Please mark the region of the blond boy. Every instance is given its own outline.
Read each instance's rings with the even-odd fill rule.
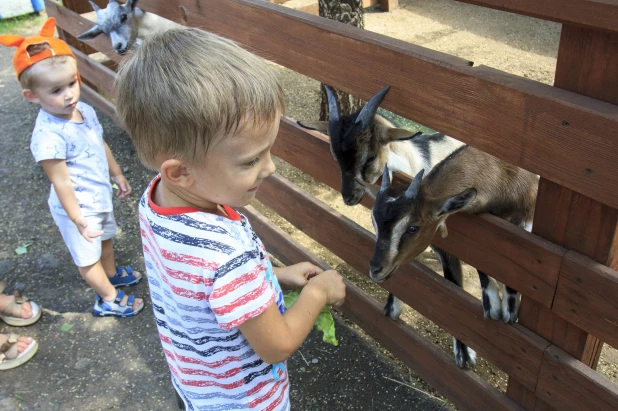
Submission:
[[[198,29],[174,29],[149,37],[121,69],[117,86],[117,111],[133,140],[139,157],[145,165],[159,172],[142,197],[140,208],[143,247],[153,306],[161,341],[172,375],[172,381],[187,409],[251,409],[286,410],[290,408],[288,378],[285,362],[306,338],[321,308],[327,304],[340,305],[346,295],[342,277],[333,270],[325,272],[307,262],[283,268],[273,268],[262,243],[245,217],[233,209],[249,204],[263,181],[276,170],[269,152],[276,138],[284,103],[283,93],[274,75],[262,61],[230,41]],[[280,285],[289,288],[303,288],[299,298],[289,310],[285,310]]]
[[[103,130],[92,107],[80,101],[80,80],[75,57],[66,43],[53,37],[55,29],[55,19],[49,18],[43,26],[40,35],[27,38],[16,36],[2,36],[0,44],[18,47],[13,59],[13,64],[27,100],[41,106],[32,135],[31,150],[36,161],[40,163],[52,183],[48,202],[52,216],[57,225],[81,275],[97,294],[93,310],[95,314],[125,317],[137,314],[144,306],[143,301],[131,295],[126,295],[114,287],[136,284],[142,277],[128,267],[115,267],[112,239],[117,232],[112,206],[112,190],[110,179],[119,186],[118,197],[125,198],[133,191],[102,137]]]

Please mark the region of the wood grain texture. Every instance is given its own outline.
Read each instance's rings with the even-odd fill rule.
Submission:
[[[456,0],[458,1],[529,16],[561,23],[567,23],[571,25],[577,25],[591,29],[603,30],[613,32],[618,31],[618,1],[614,0],[572,0],[550,1],[526,0]]]
[[[86,85],[82,84],[81,89],[81,97],[91,105],[96,108],[100,110],[111,119],[118,125],[122,127],[116,115],[115,110],[115,106],[108,100],[104,98],[99,94]]]
[[[115,72],[102,64],[90,58],[85,54],[78,50],[71,47],[77,59],[77,65],[80,75],[96,85],[101,90],[110,95],[114,95],[114,81],[116,76]]]
[[[399,269],[391,278],[380,285],[422,314],[476,350],[481,355],[519,381],[529,389],[534,389],[542,355],[548,343],[519,325],[508,325],[501,322],[484,320],[480,301],[474,297],[421,264],[415,262]],[[373,252],[375,240],[372,234],[279,176],[275,175],[265,180],[257,194],[258,200],[275,211],[310,237],[322,244],[357,270],[368,275],[369,260]]]
[[[379,304],[366,295],[361,289],[346,280],[346,303],[337,309],[351,319],[373,338],[462,410],[478,410],[482,409],[501,410],[522,410],[518,406],[477,375],[457,367],[450,356],[439,347],[429,341],[408,325],[401,321],[390,321],[383,316]],[[285,264],[292,264],[302,261],[309,261],[325,269],[329,269],[327,264],[296,243],[285,233],[253,208],[249,206],[241,210],[249,219],[254,229],[263,241],[268,251]]]
[[[536,392],[538,397],[558,410],[563,411],[581,411],[585,410],[604,411],[614,411],[618,409],[618,386],[604,376],[600,375],[559,348],[552,345],[547,350],[544,356]]]
[[[258,0],[178,0],[174,5],[185,9],[187,25],[200,27],[237,41],[250,51],[358,97],[367,99],[386,84],[393,86],[381,106],[403,116],[452,136],[498,157],[612,206],[618,206],[618,191],[610,189],[618,185],[618,146],[606,137],[618,135],[618,107],[573,93],[483,67],[471,67],[467,61],[390,38]],[[176,21],[181,21],[177,11],[165,0],[144,0],[139,4],[143,9]],[[443,114],[448,106],[448,115]]]

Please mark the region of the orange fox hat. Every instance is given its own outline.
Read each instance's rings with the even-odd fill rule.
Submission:
[[[42,60],[55,56],[64,55],[68,55],[75,58],[75,56],[66,42],[60,39],[54,38],[56,24],[56,20],[52,17],[43,24],[40,35],[26,38],[21,36],[13,35],[0,35],[0,44],[9,47],[18,47],[13,59],[13,63],[18,79],[23,71]],[[49,48],[32,56],[27,52],[28,47],[32,45],[42,44],[47,43]],[[82,83],[78,72],[78,80]]]

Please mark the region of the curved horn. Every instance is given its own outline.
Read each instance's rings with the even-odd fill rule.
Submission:
[[[386,192],[390,186],[390,172],[388,166],[389,165],[385,165],[384,171],[382,177],[382,181],[380,189],[379,194]]]
[[[424,174],[424,169],[422,169],[414,178],[410,185],[406,191],[405,193],[405,197],[409,199],[413,199],[417,198],[421,186],[421,182]]]
[[[336,97],[332,89],[328,86],[324,85],[328,100],[329,112],[329,135],[331,139],[339,139],[341,131],[341,126],[340,111],[338,102]]]
[[[361,131],[367,128],[372,122],[377,111],[377,110],[388,92],[392,86],[387,86],[384,88],[370,99],[360,112],[355,121],[357,123],[361,122],[362,126]]]
[[[100,8],[94,1],[90,0],[89,1],[89,2],[93,8],[94,12],[99,11],[101,10]]]

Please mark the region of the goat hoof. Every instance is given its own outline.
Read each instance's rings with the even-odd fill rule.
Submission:
[[[474,368],[476,365],[476,352],[472,349],[464,344],[460,341],[454,338],[453,343],[454,354],[456,363],[460,368],[465,369],[467,365],[470,368]]]
[[[393,320],[397,320],[400,316],[403,309],[403,303],[398,299],[391,294],[389,294],[383,310],[384,315],[389,317]]]
[[[501,307],[502,313],[502,318],[505,323],[513,323],[517,321],[518,315],[519,302],[516,295],[509,295],[503,298]]]

